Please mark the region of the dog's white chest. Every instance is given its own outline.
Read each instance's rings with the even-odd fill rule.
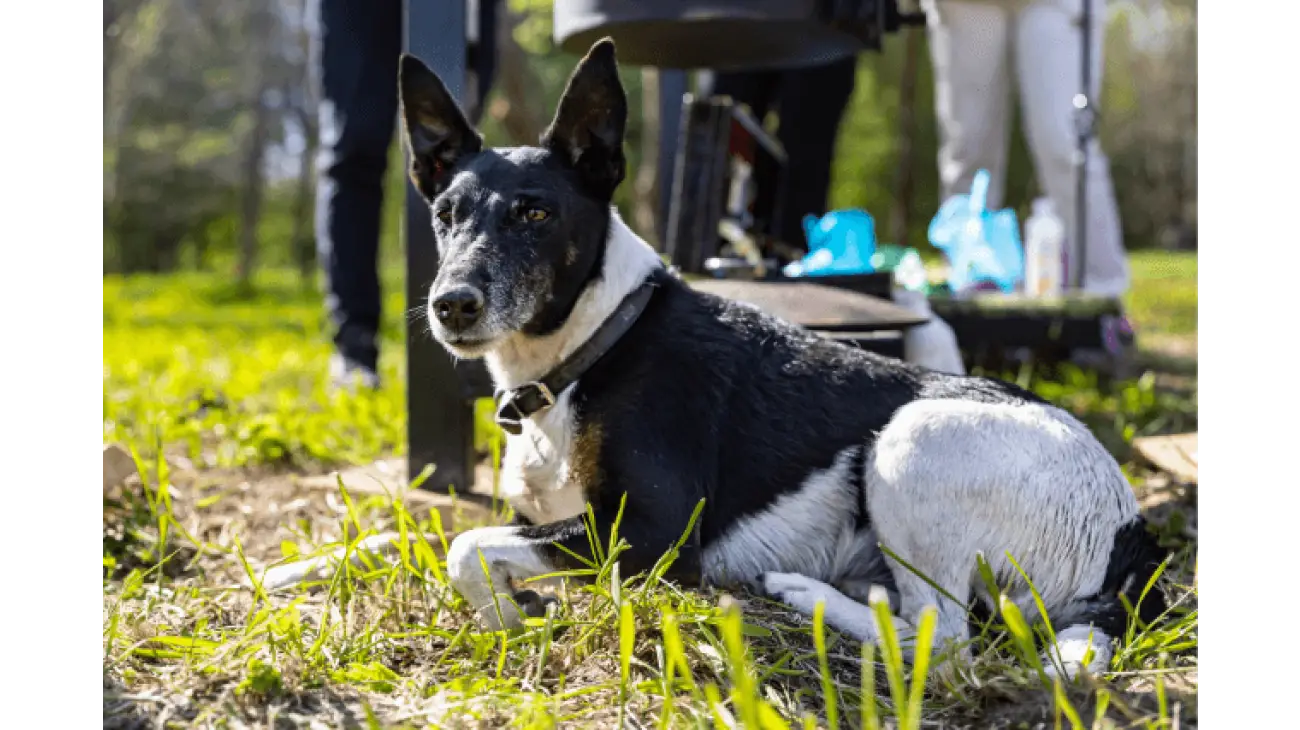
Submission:
[[[578,483],[572,470],[575,435],[575,425],[569,399],[570,393],[564,392],[551,409],[523,422],[521,435],[508,435],[502,464],[501,491],[516,511],[536,524],[549,523],[579,514],[585,510],[582,485]]]

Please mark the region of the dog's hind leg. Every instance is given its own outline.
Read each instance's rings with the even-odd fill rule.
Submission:
[[[1150,571],[1108,571],[1107,552],[1116,541],[1116,531],[1134,519],[1138,505],[1118,465],[1081,423],[1060,409],[1041,404],[932,399],[915,401],[900,409],[880,433],[865,470],[867,508],[883,545],[909,564],[889,559],[900,590],[900,616],[915,624],[926,604],[938,606],[937,646],[945,638],[964,639],[969,635],[967,608],[976,574],[975,556],[985,554],[997,583],[1015,585],[1008,596],[1028,617],[1039,599],[1053,617],[1063,615],[1072,603],[1098,594],[1107,584],[1110,572],[1150,575]],[[1117,565],[1146,564],[1145,552],[1134,548],[1109,561]],[[1070,629],[1076,624],[1099,624],[1093,617],[1074,611],[1054,625]],[[1072,653],[1080,645],[1092,646],[1080,628],[1065,634]],[[1135,528],[1127,528],[1135,534],[1124,542],[1142,547]],[[1032,593],[1021,578],[1022,574],[1034,583]],[[1139,575],[1132,584],[1144,585]]]
[[[1097,593],[1076,598],[1054,613],[1053,622],[1058,628],[1056,647],[1048,647],[1042,662],[1051,675],[1072,679],[1085,669],[1092,675],[1107,671],[1112,653],[1112,639],[1124,635],[1131,621],[1146,625],[1157,622],[1166,610],[1167,600],[1162,588],[1154,579],[1168,553],[1146,529],[1145,519],[1136,518],[1116,530],[1101,588]],[[1137,615],[1130,616],[1130,606]]]
[[[854,600],[827,583],[800,574],[771,572],[763,575],[763,588],[770,596],[810,617],[814,615],[816,604],[820,602],[824,603],[824,617],[826,624],[862,642],[878,642],[881,632],[872,607]],[[895,630],[901,642],[909,642],[914,630],[907,622],[891,614]]]
[[[903,620],[918,626],[925,608],[932,607],[936,610],[936,621],[931,644],[937,651],[945,651],[947,642],[955,643],[961,656],[969,656],[969,624],[966,606],[954,602],[921,577],[900,566],[895,572],[899,593],[899,614]],[[923,573],[954,596],[969,595],[969,578],[955,571],[944,574],[929,569]]]

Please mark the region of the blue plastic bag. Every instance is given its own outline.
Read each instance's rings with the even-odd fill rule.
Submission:
[[[986,208],[989,173],[981,169],[976,173],[970,195],[953,195],[941,207],[929,226],[928,235],[930,242],[945,254],[951,266],[949,285],[955,293],[981,288],[981,284],[988,283],[1007,293],[1014,291],[1024,277],[1024,255],[1016,215],[1013,209],[990,211]]]
[[[863,210],[841,210],[828,213],[819,219],[812,215],[804,216],[803,222],[809,253],[801,260],[788,264],[783,270],[785,275],[793,277],[806,276],[854,274],[869,273],[873,271],[870,261],[876,247],[876,241],[873,218]]]

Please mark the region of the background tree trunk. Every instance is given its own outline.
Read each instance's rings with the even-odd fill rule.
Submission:
[[[252,116],[250,128],[244,142],[241,158],[239,197],[239,243],[236,275],[241,288],[250,288],[257,260],[258,230],[262,212],[266,173],[265,168],[266,150],[270,134],[271,114],[267,106],[268,74],[266,67],[272,41],[277,35],[275,28],[277,15],[266,7],[247,12],[247,26],[250,45],[245,69],[251,90],[248,103]]]

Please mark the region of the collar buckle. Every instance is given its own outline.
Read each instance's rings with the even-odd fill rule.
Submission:
[[[512,435],[522,434],[522,421],[552,408],[556,403],[556,397],[545,383],[538,381],[533,381],[502,393],[495,416],[495,421],[503,430]]]

